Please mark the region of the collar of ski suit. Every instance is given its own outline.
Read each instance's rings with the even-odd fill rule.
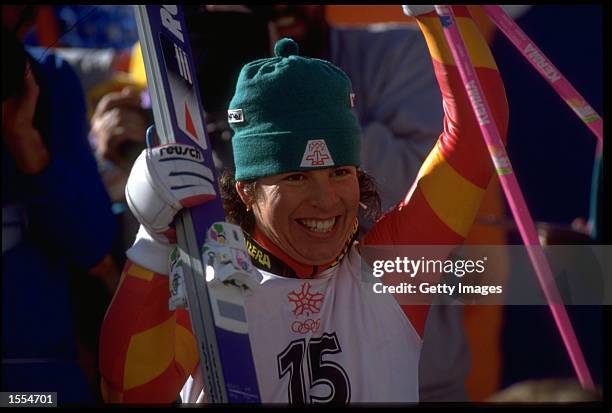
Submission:
[[[264,271],[270,272],[277,275],[290,278],[315,278],[324,271],[339,264],[342,260],[357,237],[358,229],[358,222],[356,218],[355,222],[348,235],[347,240],[342,250],[337,257],[325,264],[321,265],[309,265],[298,262],[286,254],[259,230],[255,227],[253,237],[245,233],[246,242],[248,251],[254,266]]]

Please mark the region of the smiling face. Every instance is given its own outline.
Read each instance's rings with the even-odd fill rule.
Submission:
[[[357,215],[360,195],[357,171],[354,166],[344,166],[301,172],[293,172],[275,175],[258,179],[255,188],[255,194],[245,194],[243,183],[237,182],[236,189],[245,203],[252,206],[257,227],[261,231],[290,257],[301,263],[311,265],[322,265],[332,260],[341,252]]]

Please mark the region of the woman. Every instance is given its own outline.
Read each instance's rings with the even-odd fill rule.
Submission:
[[[229,120],[234,131],[233,148],[236,167],[235,182],[227,176],[222,187],[228,219],[241,225],[248,240],[270,260],[252,260],[262,276],[261,285],[246,300],[251,345],[263,402],[315,403],[332,402],[418,402],[418,362],[427,306],[400,306],[391,296],[373,293],[371,285],[361,281],[360,252],[367,245],[429,244],[448,245],[461,243],[469,230],[493,170],[468,99],[443,36],[440,22],[430,6],[424,9],[412,8],[429,46],[444,101],[445,117],[444,130],[403,202],[382,216],[360,242],[355,242],[359,202],[373,210],[376,204],[369,178],[360,168],[359,128],[351,110],[353,103],[350,81],[342,71],[326,61],[298,56],[297,44],[285,38],[275,46],[276,57],[252,61],[242,69],[229,110]],[[192,172],[203,176],[199,185],[172,191],[172,169],[163,161],[164,149],[156,148],[142,154],[133,169],[127,191],[133,211],[142,225],[137,240],[130,250],[121,285],[108,312],[101,334],[101,363],[105,400],[117,402],[172,402],[197,365],[197,353],[185,311],[168,311],[167,255],[173,236],[169,223],[180,208],[215,196],[213,187],[205,182],[211,171],[192,161]],[[507,121],[507,106],[503,86],[490,52],[464,7],[454,9],[500,131],[505,136]],[[159,193],[169,194],[173,202],[163,201]]]

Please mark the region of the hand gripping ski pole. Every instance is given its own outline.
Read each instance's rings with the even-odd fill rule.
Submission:
[[[493,119],[492,113],[484,94],[455,20],[454,14],[450,6],[436,5],[435,9],[440,19],[446,39],[471,102],[476,117],[506,197],[542,289],[582,387],[592,389],[594,385],[590,373],[569,318],[554,281],[550,267],[541,247],[534,223],[529,212],[515,176],[501,137]]]
[[[601,148],[601,143],[603,139],[603,120],[599,115],[535,44],[499,5],[482,5],[482,7],[489,17],[514,45],[531,65],[540,73],[557,93],[570,107],[574,112],[587,126],[595,135],[599,139],[598,148]]]
[[[210,403],[258,403],[260,398],[248,333],[244,303],[231,302],[226,299],[228,290],[235,287],[221,285],[208,289],[200,247],[204,245],[207,233],[212,224],[225,220],[220,196],[217,199],[182,211],[175,221],[179,254],[183,260],[183,274],[188,308],[199,354],[206,399]],[[206,125],[182,8],[176,5],[152,5],[148,6],[135,6],[135,14],[146,73],[148,90],[151,96],[155,124],[160,143],[180,143],[194,146],[203,152],[203,161],[214,173],[215,169],[209,139],[206,133]],[[214,185],[217,195],[220,189],[215,175]]]

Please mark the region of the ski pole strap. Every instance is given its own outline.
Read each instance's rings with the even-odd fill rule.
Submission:
[[[489,17],[514,45],[525,58],[546,80],[557,93],[570,107],[574,112],[588,127],[595,135],[599,141],[603,141],[603,120],[599,115],[588,103],[583,97],[554,65],[525,33],[499,5],[482,5],[482,7]]]
[[[532,219],[515,176],[501,137],[493,119],[492,113],[456,23],[453,11],[450,6],[435,5],[435,9],[440,19],[444,34],[458,69],[461,78],[469,98],[487,147],[506,197],[540,284],[552,313],[579,380],[583,388],[594,388],[592,378],[565,308],[561,300],[559,292],[555,284],[550,267],[541,247],[534,223]]]

